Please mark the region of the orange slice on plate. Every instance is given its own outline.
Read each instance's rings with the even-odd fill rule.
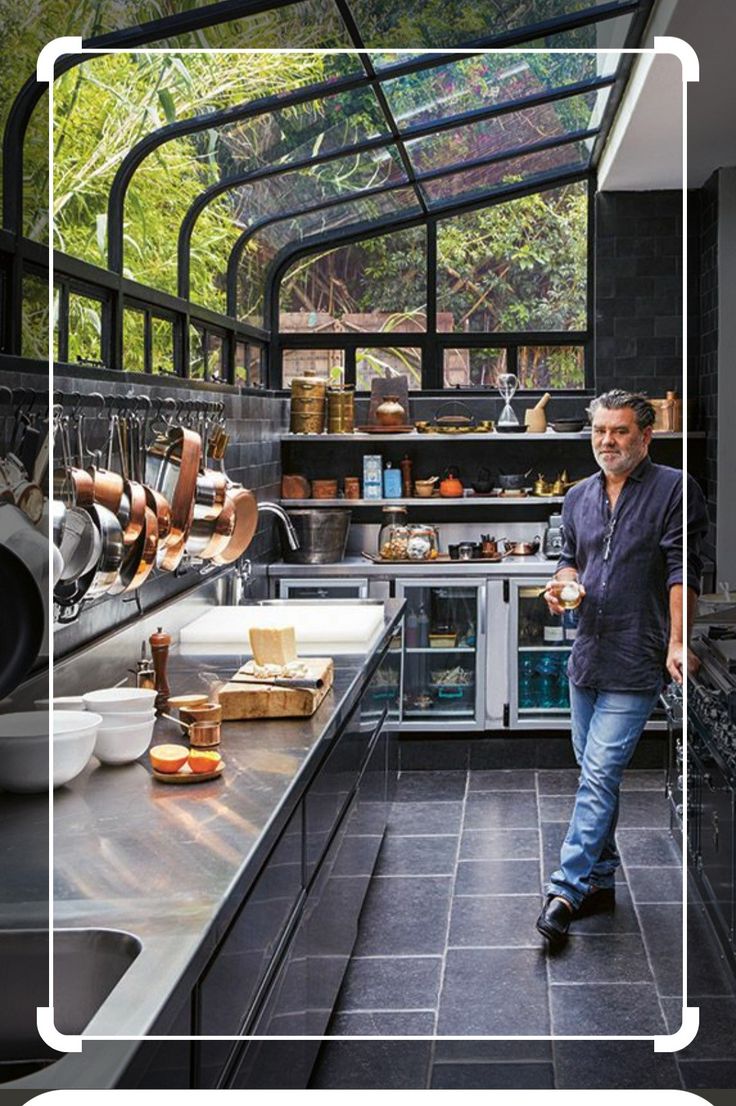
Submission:
[[[195,773],[205,773],[213,771],[221,764],[221,757],[219,753],[213,750],[192,749],[189,753],[188,762],[189,768]]]
[[[189,750],[182,746],[174,744],[162,744],[151,748],[149,754],[152,767],[162,773],[175,773],[180,770],[187,761],[189,754]]]

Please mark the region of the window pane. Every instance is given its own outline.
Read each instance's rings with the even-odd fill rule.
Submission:
[[[520,148],[589,128],[596,112],[597,117],[611,89],[606,88],[490,118],[406,142],[406,148],[413,166],[419,174],[452,165],[462,165],[466,162],[506,153],[513,154]]]
[[[344,371],[345,355],[343,350],[300,350],[292,349],[283,351],[282,387],[288,388],[294,377],[303,375],[305,370],[312,370],[332,384],[341,384],[344,380]]]
[[[393,0],[352,0],[350,7],[366,47],[393,49],[398,39],[415,47],[448,47],[461,45],[494,34],[499,35],[534,25],[552,18],[599,6],[608,0],[480,0],[475,4],[453,5],[449,8],[445,0],[410,0],[399,5]],[[626,0],[617,0],[622,5]]]
[[[171,320],[153,316],[151,321],[152,333],[152,372],[162,374],[171,374],[176,372],[174,352],[174,326]]]
[[[585,330],[586,324],[587,244],[587,184],[582,182],[525,196],[438,222],[437,244],[437,311],[448,314],[454,332],[504,332]]]
[[[207,370],[206,377],[208,380],[220,382],[225,380],[224,362],[224,349],[223,338],[218,334],[209,332],[207,346]]]
[[[98,362],[102,360],[102,303],[98,300],[73,292],[69,292],[69,320],[68,359],[70,363],[82,360],[86,360]]]
[[[240,341],[236,341],[235,346],[234,364],[235,378],[235,383],[244,385],[247,384],[247,343]]]
[[[400,129],[429,123],[498,104],[511,102],[595,78],[601,71],[595,54],[500,53],[480,54],[432,69],[417,72],[386,81],[382,87]],[[553,37],[548,42],[555,49],[559,44]]]
[[[394,378],[402,375],[407,377],[410,391],[421,389],[421,352],[419,348],[375,347],[356,350],[356,391],[370,391],[373,378]]]
[[[260,346],[248,344],[247,379],[249,386],[254,387],[261,387],[263,383],[263,352]]]
[[[48,328],[49,324],[48,285],[45,280],[32,274],[24,274],[23,282],[22,329],[22,356],[37,359],[48,360]]]
[[[503,348],[492,348],[474,349],[452,348],[444,350],[443,359],[444,363],[443,380],[444,387],[472,387],[495,386],[498,373],[507,372],[507,351]]]
[[[521,157],[507,159],[484,166],[477,167],[422,183],[422,190],[430,207],[436,208],[461,198],[465,199],[485,195],[504,187],[527,181],[541,174],[580,171],[588,167],[592,145],[592,140],[561,145]]]
[[[522,389],[581,389],[585,387],[584,350],[582,346],[536,346],[534,347],[521,347],[518,352],[518,375]]]
[[[280,328],[282,333],[312,331],[319,332],[417,332],[426,330],[426,233],[423,227],[396,232],[300,259],[288,271],[281,285],[280,308]]]
[[[144,348],[145,344],[145,316],[143,312],[132,308],[125,307],[123,317],[123,367],[126,372],[145,372]]]
[[[199,328],[190,324],[189,333],[190,339],[189,377],[193,379],[204,379],[205,375],[204,344],[204,332]]]

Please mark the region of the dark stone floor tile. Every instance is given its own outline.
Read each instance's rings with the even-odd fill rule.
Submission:
[[[681,1085],[676,1062],[672,1055],[654,1053],[651,1041],[556,1041],[554,1047],[556,1085],[558,1089],[679,1089]]]
[[[455,896],[486,894],[498,895],[503,894],[541,894],[540,868],[538,860],[500,860],[461,861],[458,865],[455,886]]]
[[[438,1031],[439,1035],[500,1035],[504,1036],[531,1035],[548,1035],[550,1031],[548,1011],[545,957],[539,950],[530,949],[449,949],[447,953],[444,984],[440,999]]]
[[[430,1089],[462,1090],[481,1089],[554,1089],[554,1070],[551,1063],[435,1063],[432,1069]]]
[[[471,742],[464,739],[456,738],[444,739],[436,737],[429,739],[417,739],[409,737],[399,739],[399,763],[402,771],[463,771],[467,769]]]
[[[442,957],[412,957],[354,957],[350,962],[337,1003],[337,1008],[341,1014],[350,1011],[412,1010],[436,1009],[439,993],[442,963]]]
[[[388,834],[454,834],[459,832],[461,823],[463,804],[459,802],[448,801],[446,802],[401,802],[392,804],[388,818]]]
[[[374,1042],[364,1041],[336,1041],[325,1041],[320,1051],[310,1084],[311,1088],[344,1090],[353,1089],[423,1089],[427,1086],[431,1054],[431,1041],[378,1040]],[[378,1036],[432,1035],[434,1023],[434,1014],[413,1012],[406,1014],[387,1013],[381,1014],[348,1014],[335,1016],[330,1026],[330,1034],[354,1036],[374,1034]]]
[[[627,868],[627,880],[635,903],[656,903],[681,902],[683,894],[683,872],[680,866],[634,867]]]
[[[621,792],[619,820],[618,825],[620,830],[631,827],[651,827],[668,829],[670,820],[670,809],[668,801],[660,790],[631,790]]]
[[[720,995],[733,996],[736,991],[736,982],[726,960],[725,955],[703,906],[702,902],[688,904],[688,991],[694,1005],[698,1003],[694,1000],[701,995]]]
[[[568,794],[540,795],[539,802],[540,821],[547,823],[568,823],[573,812],[575,797],[574,793]]]
[[[526,859],[538,859],[540,851],[540,840],[538,828],[528,829],[503,829],[480,831],[464,830],[460,842],[460,859],[512,859],[520,861]]]
[[[400,773],[397,783],[395,801],[401,802],[410,801],[462,801],[465,795],[466,775],[465,771],[409,771]]]
[[[573,1035],[606,1036],[654,1035],[664,1033],[664,1024],[654,985],[643,983],[587,983],[583,985],[553,984],[550,989],[553,1033],[556,1036]]]
[[[661,996],[678,996],[682,994],[682,964],[683,952],[682,911],[679,904],[642,904],[638,908],[642,934],[647,948],[657,989]]]
[[[541,940],[535,928],[535,923],[540,911],[542,897],[536,895],[511,895],[456,897],[453,902],[448,946],[504,947],[511,946],[539,946]]]
[[[537,800],[535,792],[479,792],[469,793],[465,806],[464,829],[487,830],[507,828],[535,828],[538,824]]]
[[[678,1060],[736,1060],[736,998],[723,996],[717,997],[690,998],[689,1003],[700,1008],[698,1033],[691,1045],[678,1053]]]
[[[535,790],[535,771],[531,769],[492,769],[488,770],[471,770],[469,774],[469,791],[526,790]]]
[[[614,911],[596,914],[581,918],[576,918],[572,924],[571,932],[583,935],[592,933],[597,935],[625,933],[639,933],[639,922],[629,890],[625,884],[619,883],[616,887],[616,905]]]
[[[684,1061],[680,1063],[680,1071],[685,1089],[723,1089],[732,1090],[736,1085],[736,1059],[720,1061]]]
[[[618,829],[616,835],[619,850],[626,865],[642,865],[649,866],[678,864],[681,859],[678,849],[668,830],[663,828],[629,828],[623,827]]]
[[[475,1062],[490,1063],[498,1061],[518,1062],[539,1061],[553,1061],[552,1042],[548,1040],[480,1040],[472,1038],[461,1040],[436,1040],[434,1056],[436,1062],[456,1062],[460,1063]]]
[[[537,786],[540,795],[573,794],[577,791],[579,773],[579,769],[548,769],[537,771]]]
[[[420,877],[377,877],[372,880],[360,921],[360,927],[354,955],[395,955],[400,954],[428,955],[444,952],[447,921],[450,905],[451,879],[447,877]]]
[[[454,873],[458,841],[457,836],[407,836],[391,834],[385,837],[376,867],[376,875],[450,875]]]
[[[641,791],[657,791],[664,797],[664,787],[665,775],[662,769],[629,769],[624,774],[621,790],[628,791],[636,790]]]
[[[635,933],[626,933],[580,936],[574,934],[559,952],[549,956],[550,979],[552,983],[623,982],[652,982],[652,976],[641,937]]]

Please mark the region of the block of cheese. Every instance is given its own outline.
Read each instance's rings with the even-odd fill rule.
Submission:
[[[270,627],[254,627],[249,628],[249,635],[250,645],[256,664],[261,665],[284,665],[297,659],[295,630],[294,626]]]

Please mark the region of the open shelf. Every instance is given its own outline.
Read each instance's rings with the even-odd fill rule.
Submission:
[[[518,645],[518,652],[542,652],[571,650],[572,646],[572,643],[553,643],[539,646],[530,646]]]
[[[493,431],[488,433],[442,434],[411,432],[404,434],[370,434],[355,432],[348,434],[299,434],[287,433],[281,436],[281,442],[334,442],[357,441],[362,443],[377,442],[416,443],[420,442],[457,441],[509,442],[566,440],[571,441],[590,441],[590,430],[571,433],[558,433],[552,430],[542,433],[506,434]],[[653,440],[681,439],[684,435],[680,432],[656,432]],[[688,438],[705,437],[705,431],[689,431]]]
[[[284,508],[315,507],[379,507],[397,505],[423,507],[430,505],[448,507],[491,505],[518,506],[553,504],[561,504],[565,497],[532,496],[520,497],[498,497],[473,495],[460,497],[442,497],[442,496],[381,499],[281,499],[280,503]]]

